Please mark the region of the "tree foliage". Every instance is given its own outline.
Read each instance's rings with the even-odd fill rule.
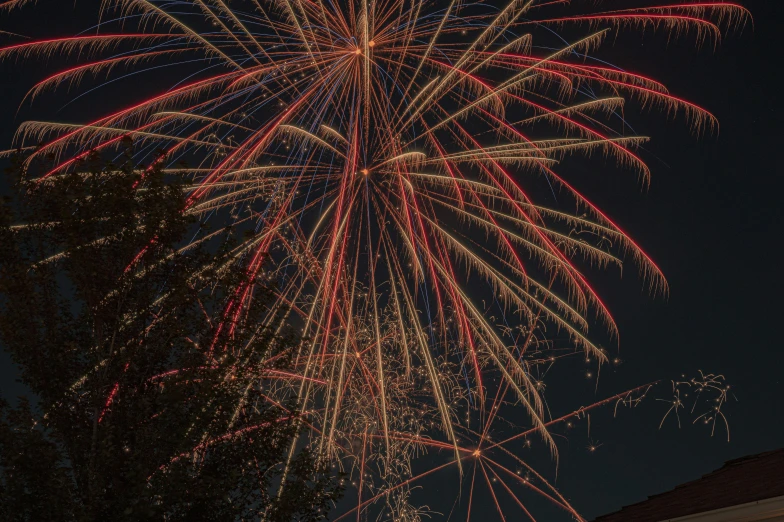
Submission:
[[[228,322],[223,312],[234,295],[248,286],[241,260],[232,257],[232,244],[203,242],[200,248],[177,249],[186,234],[208,234],[206,227],[183,216],[184,189],[155,166],[138,168],[133,161],[132,144],[115,165],[92,154],[69,172],[33,179],[36,168],[17,159],[10,171],[17,177],[18,197],[3,207],[0,225],[0,340],[20,369],[22,382],[34,393],[34,403],[0,404],[0,520],[322,520],[340,493],[339,487],[296,438],[301,421],[294,404],[271,403],[264,391],[269,387],[287,385],[278,376],[286,373],[297,338],[278,320],[262,322],[272,288],[255,292],[249,312]]]

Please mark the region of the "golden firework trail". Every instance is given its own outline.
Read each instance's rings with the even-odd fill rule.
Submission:
[[[423,513],[409,502],[411,484],[444,468],[458,467],[469,484],[468,518],[476,484],[484,483],[503,520],[499,496],[511,496],[523,517],[533,519],[524,494],[542,497],[578,520],[582,518],[563,496],[509,447],[509,443],[536,433],[555,455],[552,426],[586,415],[590,407],[554,420],[547,410],[539,371],[569,353],[552,350],[552,338],[567,339],[587,357],[600,363],[608,359],[587,331],[597,316],[614,332],[613,319],[585,274],[586,266],[620,266],[630,257],[654,290],[667,291],[660,269],[624,231],[559,173],[559,163],[569,155],[602,153],[647,179],[650,171],[635,151],[647,138],[630,134],[622,116],[627,101],[683,115],[698,130],[717,125],[708,111],[673,95],[658,81],[591,59],[589,52],[620,31],[664,30],[700,43],[719,40],[723,28],[741,25],[748,15],[738,4],[685,0],[675,4],[616,9],[614,1],[513,0],[503,5],[465,1],[385,0],[104,0],[99,27],[73,37],[26,41],[0,49],[2,60],[77,55],[81,62],[46,78],[29,90],[29,100],[56,89],[149,71],[153,83],[174,80],[156,95],[127,106],[125,95],[114,100],[117,110],[88,123],[27,122],[18,129],[17,144],[32,151],[28,161],[53,154],[57,164],[34,182],[41,183],[72,170],[91,152],[114,153],[128,136],[136,142],[140,162],[163,148],[159,162],[168,176],[185,179],[188,214],[233,227],[199,232],[180,252],[235,236],[240,239],[222,272],[242,266],[251,282],[241,287],[222,314],[215,341],[203,350],[214,357],[226,349],[220,342],[253,300],[257,280],[276,283],[276,301],[269,311],[269,325],[282,313],[300,327],[305,340],[296,350],[292,374],[248,375],[248,382],[271,378],[270,401],[296,394],[312,441],[323,457],[355,470],[359,501],[348,515],[358,520],[379,500],[397,520],[419,520]],[[525,411],[528,425],[505,439],[493,436],[500,408],[510,403]],[[415,475],[411,462],[423,451],[451,451],[452,461]],[[597,403],[633,404],[648,390],[646,386]],[[0,10],[23,7],[29,0],[0,1]],[[721,380],[710,376],[700,384],[722,392]]]

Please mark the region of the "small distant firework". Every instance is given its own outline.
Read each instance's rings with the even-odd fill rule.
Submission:
[[[379,501],[394,520],[419,520],[425,511],[410,502],[411,484],[446,467],[458,467],[471,482],[470,514],[474,483],[486,482],[492,497],[509,494],[524,516],[534,519],[523,499],[525,491],[542,496],[578,520],[583,519],[564,497],[511,448],[537,435],[554,455],[553,427],[568,428],[600,405],[635,405],[650,387],[644,386],[555,419],[546,411],[544,373],[554,362],[576,351],[599,365],[609,359],[587,333],[595,315],[614,332],[613,318],[586,278],[584,266],[619,266],[630,256],[654,290],[667,291],[661,271],[634,241],[560,174],[558,164],[567,155],[605,154],[647,179],[650,171],[634,150],[646,139],[632,134],[620,115],[628,99],[683,116],[697,129],[715,126],[714,118],[702,108],[674,96],[658,81],[592,60],[587,53],[618,30],[660,29],[716,41],[723,27],[741,24],[747,13],[734,3],[685,1],[673,5],[611,10],[609,1],[513,0],[500,8],[483,2],[404,0],[106,0],[101,3],[101,24],[77,36],[23,42],[0,49],[0,59],[60,55],[81,61],[35,84],[28,95],[30,101],[48,91],[111,78],[140,78],[161,88],[155,96],[128,104],[129,90],[112,100],[118,109],[89,123],[26,122],[18,129],[17,144],[30,158],[55,157],[55,165],[34,182],[41,183],[72,170],[91,152],[113,154],[129,136],[136,144],[138,162],[156,162],[169,177],[185,179],[188,213],[220,227],[200,230],[181,251],[237,238],[232,260],[217,270],[244,269],[250,283],[239,288],[219,319],[229,334],[254,297],[256,281],[276,283],[276,300],[268,314],[270,324],[284,312],[305,338],[294,356],[295,377],[277,380],[271,393],[297,397],[311,429],[311,445],[325,458],[351,468],[358,499],[352,518]],[[502,406],[525,411],[528,425],[503,438],[495,430]],[[710,376],[689,383],[694,392],[720,391],[716,410],[697,419],[715,424],[725,397],[720,379]],[[452,460],[415,475],[410,462],[424,451],[451,451]],[[209,357],[223,352],[223,334],[203,350]],[[0,9],[20,8],[31,0],[0,1]],[[681,410],[678,383],[670,416]],[[572,348],[555,350],[554,338]],[[553,29],[572,36],[560,40]]]

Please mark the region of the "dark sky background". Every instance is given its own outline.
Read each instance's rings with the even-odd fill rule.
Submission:
[[[632,235],[662,268],[671,287],[669,297],[652,296],[630,267],[620,280],[617,273],[592,273],[593,281],[613,313],[620,331],[620,366],[604,373],[597,390],[594,380],[554,394],[575,393],[586,403],[649,381],[695,375],[698,370],[725,374],[736,398],[725,408],[730,422],[730,442],[721,428],[714,437],[687,420],[679,431],[673,422],[658,428],[666,404],[651,403],[639,411],[622,413],[616,420],[607,414],[594,424],[590,438],[601,445],[596,452],[587,451],[585,434],[576,436],[563,446],[556,485],[586,518],[613,511],[711,471],[731,459],[784,446],[784,385],[783,282],[782,214],[784,129],[781,22],[784,18],[784,1],[742,0],[755,19],[740,33],[729,33],[715,50],[710,43],[696,51],[686,41],[667,44],[662,37],[622,38],[594,53],[610,62],[661,80],[675,94],[706,108],[719,117],[720,133],[696,138],[682,119],[673,121],[655,112],[629,118],[637,133],[654,137],[641,154],[653,171],[650,189],[644,189],[634,174],[612,171],[605,176],[603,160],[569,161],[564,167],[569,178]],[[20,99],[47,67],[42,64],[2,64],[0,73],[0,149],[6,148],[18,123],[58,106],[54,96],[15,116]],[[78,15],[64,8],[62,16],[31,21],[35,6],[25,15],[0,20],[0,30],[65,35],[86,27]],[[15,381],[15,370],[6,357],[0,353],[0,391],[11,398],[23,390]],[[455,495],[440,497],[442,478],[424,484],[431,508],[448,512]]]

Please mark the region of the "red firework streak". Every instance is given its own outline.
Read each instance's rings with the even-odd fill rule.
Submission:
[[[628,256],[655,290],[667,291],[660,268],[609,216],[579,192],[559,164],[563,156],[602,153],[647,179],[652,175],[635,148],[647,138],[630,135],[622,115],[628,99],[684,116],[699,131],[715,127],[715,119],[701,107],[675,96],[654,79],[590,59],[608,33],[661,28],[700,44],[749,19],[742,6],[720,2],[690,2],[617,10],[607,1],[512,0],[499,10],[477,1],[372,0],[280,2],[273,11],[252,0],[242,9],[221,0],[160,3],[149,0],[118,0],[114,17],[102,13],[108,33],[26,42],[0,49],[0,59],[68,54],[87,61],[54,73],[32,87],[31,100],[88,75],[156,71],[150,81],[162,88],[155,97],[130,103],[118,96],[113,112],[84,125],[35,120],[21,125],[18,145],[33,151],[28,161],[52,152],[58,161],[39,181],[75,169],[90,152],[115,153],[126,136],[135,139],[139,161],[152,161],[168,176],[186,179],[187,214],[233,226],[195,236],[181,251],[237,238],[228,263],[217,270],[242,270],[246,281],[231,293],[225,308],[209,320],[215,331],[204,368],[222,368],[209,362],[225,349],[218,340],[232,337],[254,297],[258,278],[275,282],[275,298],[258,327],[299,326],[305,340],[295,348],[293,370],[259,374],[248,368],[224,369],[234,378],[274,382],[265,395],[273,405],[296,393],[310,443],[324,459],[341,460],[359,473],[356,507],[341,517],[385,510],[405,521],[419,516],[410,485],[441,470],[471,466],[467,520],[481,490],[497,508],[499,519],[535,519],[526,497],[539,498],[580,521],[577,510],[516,452],[513,445],[529,435],[542,437],[552,456],[559,451],[550,432],[602,405],[633,403],[649,389],[642,386],[553,420],[544,406],[544,378],[550,365],[574,353],[601,364],[608,356],[587,333],[596,318],[617,334],[610,312],[589,280],[586,265],[622,267]],[[429,461],[415,458],[425,450],[453,452],[452,461],[415,473]],[[125,277],[145,277],[140,262],[155,240],[129,263]],[[500,420],[502,408],[523,425],[511,433]],[[120,389],[119,381],[110,391],[98,422],[103,421]],[[244,431],[238,430],[203,444],[229,443]],[[21,8],[31,0],[0,1],[0,9]],[[501,509],[506,495],[520,511],[512,515]],[[152,158],[153,150],[167,150],[165,157]],[[158,381],[180,370],[150,377]],[[196,167],[177,167],[184,158]],[[200,272],[189,283],[200,286]]]

